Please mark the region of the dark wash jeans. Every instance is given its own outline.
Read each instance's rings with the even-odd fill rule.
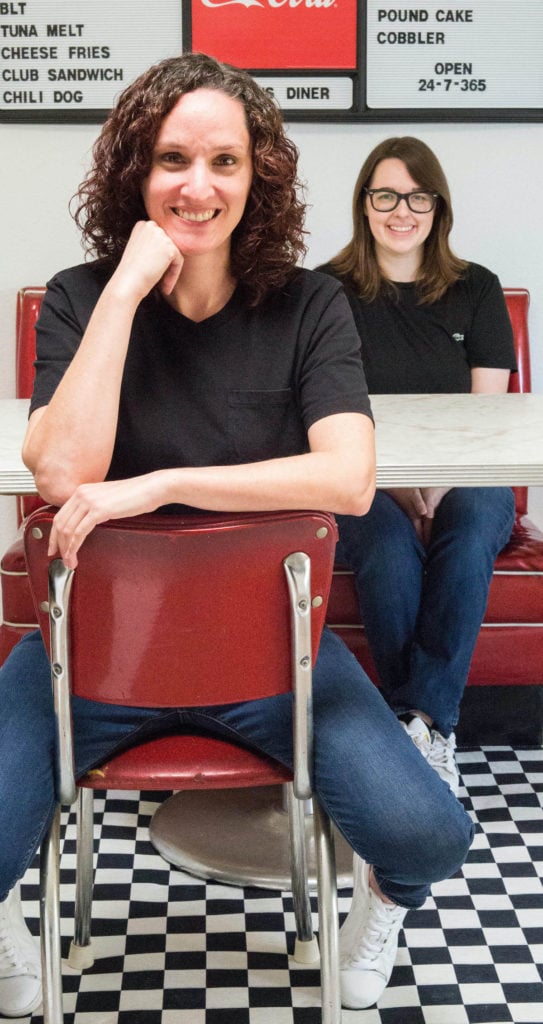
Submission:
[[[315,762],[314,792],[353,848],[373,865],[385,895],[407,907],[419,907],[428,895],[431,882],[450,876],[462,865],[472,840],[473,826],[468,814],[435,772],[425,762],[374,685],[367,678],[344,644],[332,633],[325,630],[314,672]],[[17,645],[0,671],[1,707],[0,750],[0,901],[29,866],[50,821],[55,805],[55,729],[48,662],[40,635],[32,632]],[[107,705],[73,698],[76,768],[80,775],[118,750],[136,742],[178,729],[190,732],[195,727],[250,744],[290,767],[292,761],[291,694],[238,704],[190,709],[144,709]]]
[[[482,488],[452,488],[437,507],[429,548],[423,547],[408,516],[388,494],[378,490],[369,512],[363,517],[337,516],[339,535],[338,557],[354,569],[361,616],[382,686],[397,715],[415,708],[429,714],[444,737],[454,730],[476,640],[484,616],[495,558],[510,537],[515,515],[513,493],[508,487]]]

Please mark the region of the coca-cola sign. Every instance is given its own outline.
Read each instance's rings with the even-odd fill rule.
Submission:
[[[335,5],[336,0],[265,0],[265,3],[260,0],[202,0],[203,6],[214,8],[219,7],[230,6],[238,4],[247,8],[254,6],[265,7],[267,5],[274,8],[285,7],[285,6],[293,8],[302,6],[309,7],[330,7]]]
[[[192,34],[191,49],[207,52],[222,60],[250,69],[285,69],[356,70],[357,0],[192,0],[191,9]]]

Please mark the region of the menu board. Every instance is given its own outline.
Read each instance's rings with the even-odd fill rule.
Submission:
[[[287,120],[347,121],[543,121],[543,0],[471,0],[468,6],[447,6],[437,0],[419,4],[378,0],[24,0],[0,3],[0,121],[75,122],[103,121],[119,92],[151,64],[186,51],[202,51],[249,70],[279,103]]]
[[[437,110],[445,108],[472,113],[485,109],[501,110],[516,109],[534,110],[543,108],[543,3],[539,0],[479,0],[465,7],[445,7],[442,2],[429,2],[418,7],[368,0],[366,31],[366,103],[369,109],[409,108],[413,110]]]
[[[119,92],[154,62],[182,52],[182,11],[181,0],[39,0],[21,0],[21,2],[0,2],[0,115],[3,120],[73,122],[104,119]]]

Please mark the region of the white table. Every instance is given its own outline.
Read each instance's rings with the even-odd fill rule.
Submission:
[[[372,396],[372,403],[376,424],[377,482],[379,487],[406,486],[543,485],[543,395],[507,395],[454,395]],[[273,889],[290,889],[286,819],[280,787],[247,790],[184,792],[167,799],[155,814],[150,829],[151,840],[165,859],[196,875],[238,885],[248,884]],[[34,480],[19,458],[26,423],[28,404],[27,400],[0,400],[0,494],[26,494],[35,492]],[[335,837],[339,888],[352,886],[352,853],[342,838]],[[314,860],[311,821],[308,817],[307,841],[310,865]]]
[[[452,485],[543,485],[543,394],[507,395],[379,395],[371,397],[376,424],[377,481],[378,487]],[[34,478],[21,462],[20,451],[27,419],[28,401],[23,399],[2,399],[0,403],[0,494],[35,494]]]
[[[20,453],[27,422],[29,402],[23,399],[1,399],[0,404],[0,494],[6,495],[35,493],[35,485],[32,475],[23,464]]]
[[[398,486],[541,485],[543,481],[543,394],[472,395],[379,395],[371,397],[376,424],[377,482],[380,487]]]

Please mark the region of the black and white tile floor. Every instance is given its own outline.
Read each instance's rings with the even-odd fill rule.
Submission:
[[[100,838],[94,896],[93,927],[97,959],[93,969],[80,975],[66,967],[64,977],[65,1024],[320,1024],[318,970],[299,967],[287,955],[294,939],[291,895],[253,889],[244,890],[195,879],[166,864],[148,842],[148,824],[162,794],[112,793],[96,799],[96,833]],[[463,782],[460,795],[477,823],[477,835],[463,872],[436,887],[423,909],[408,914],[393,975],[377,1009],[343,1012],[343,1024],[543,1024],[543,751],[490,747],[458,753]],[[67,948],[72,928],[74,865],[72,815],[67,821],[62,867],[62,929]],[[24,909],[33,932],[38,931],[37,869],[32,866],[23,883]],[[339,893],[342,918],[349,906],[350,892]],[[37,1012],[31,1024],[43,1020]]]

